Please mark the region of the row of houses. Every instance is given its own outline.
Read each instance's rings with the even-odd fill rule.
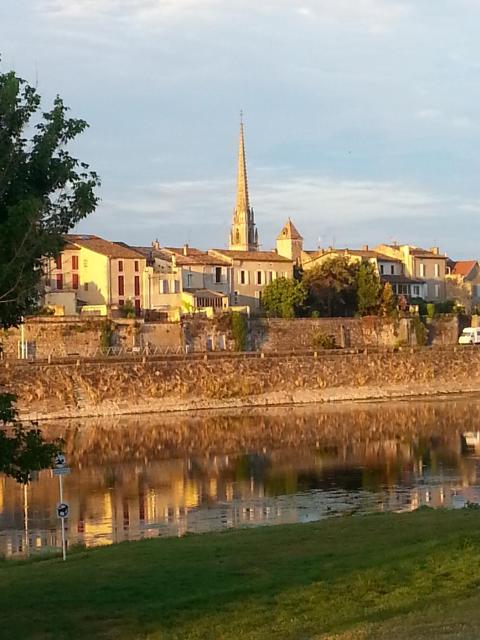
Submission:
[[[45,304],[61,315],[122,313],[124,307],[139,317],[146,311],[154,311],[174,320],[180,318],[182,314],[200,311],[210,314],[232,308],[254,311],[259,308],[264,288],[279,277],[292,278],[296,267],[309,270],[334,257],[343,256],[352,261],[367,261],[373,265],[382,281],[390,283],[395,293],[410,300],[421,299],[438,303],[452,298],[469,310],[480,302],[480,267],[477,261],[452,261],[436,247],[428,250],[408,245],[382,244],[374,248],[350,249],[329,248],[310,251],[303,250],[303,239],[290,219],[282,228],[273,251],[217,249],[205,251],[185,245],[181,247],[162,247],[157,240],[149,246],[130,246],[124,243],[108,241],[94,235],[68,235],[64,249],[58,258],[49,262],[46,273],[44,297]]]
[[[409,298],[437,302],[452,298],[469,309],[480,302],[480,270],[477,261],[453,262],[436,247],[427,250],[410,245],[382,244],[372,249],[366,246],[361,249],[336,248],[305,250],[302,236],[289,218],[278,235],[274,250],[262,251],[249,196],[242,121],[239,140],[236,200],[229,237],[229,249],[212,249],[205,251],[185,245],[178,247],[161,246],[157,240],[148,246],[131,246],[121,242],[112,242],[93,235],[67,235],[65,248],[57,259],[48,261],[45,272],[44,303],[60,314],[113,314],[125,310],[138,316],[148,311],[165,314],[169,319],[178,319],[182,314],[200,310],[210,314],[230,308],[239,308],[253,311],[259,308],[265,287],[279,277],[293,278],[295,268],[313,269],[326,260],[341,255],[352,261],[367,261],[373,264],[382,281],[390,283],[395,293]]]

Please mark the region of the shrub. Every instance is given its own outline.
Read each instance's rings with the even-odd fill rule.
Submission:
[[[248,332],[247,319],[245,315],[239,312],[232,312],[232,333],[235,344],[235,351],[245,351],[247,344],[247,334]]]
[[[436,307],[435,303],[428,303],[426,304],[426,308],[427,316],[431,319],[433,319],[435,317],[436,311]]]
[[[336,341],[335,336],[331,335],[332,334],[327,334],[321,331],[316,331],[312,336],[312,345],[314,348],[327,349],[332,349],[336,348]]]
[[[422,321],[420,317],[414,317],[412,323],[413,321],[413,326],[415,333],[416,338],[416,342],[418,346],[425,346],[428,342],[428,329]]]
[[[100,346],[103,351],[107,351],[108,348],[112,346],[113,342],[114,332],[113,326],[110,320],[106,320],[103,324],[101,329],[100,338]]]

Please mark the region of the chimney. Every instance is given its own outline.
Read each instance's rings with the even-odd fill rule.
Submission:
[[[183,254],[184,256],[188,256],[189,245],[188,244],[184,244],[183,247]]]
[[[430,249],[431,253],[436,254],[434,255],[439,255],[440,251],[438,246],[436,247],[431,247]]]
[[[152,242],[152,248],[156,250],[160,250],[160,245],[158,239],[158,238],[153,241]]]
[[[368,244],[363,246],[363,251],[369,251],[369,247]]]

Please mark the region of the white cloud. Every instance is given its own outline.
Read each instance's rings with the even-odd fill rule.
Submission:
[[[233,12],[246,12],[244,14],[277,15],[281,12],[289,14],[293,11],[303,16],[323,22],[333,22],[366,27],[372,31],[382,31],[408,14],[408,3],[395,0],[306,0],[294,2],[290,0],[280,0],[258,3],[251,0],[37,0],[37,7],[41,12],[62,18],[83,18],[108,17],[123,20],[135,20],[146,25],[191,13],[203,18],[208,14],[214,19],[213,10],[219,15],[223,14],[227,16]]]

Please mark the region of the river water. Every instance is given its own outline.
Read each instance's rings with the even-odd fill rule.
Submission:
[[[64,478],[64,497],[70,508],[66,532],[68,545],[81,544],[93,546],[150,537],[173,536],[239,527],[311,521],[342,514],[411,510],[423,505],[459,508],[470,502],[480,502],[480,399],[467,397],[459,399],[347,405],[324,407],[263,409],[231,413],[131,417],[48,423],[42,426],[46,437],[63,437],[70,474]],[[56,516],[60,481],[47,469],[25,487],[0,475],[0,554],[9,557],[39,553],[61,546],[60,520]]]

